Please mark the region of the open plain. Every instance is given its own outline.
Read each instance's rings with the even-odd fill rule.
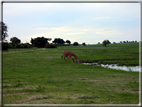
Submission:
[[[139,104],[139,72],[130,72],[121,70],[117,70],[105,68],[101,68],[100,66],[96,66],[84,65],[80,63],[72,63],[67,57],[67,63],[61,58],[63,50],[67,50],[72,51],[77,55],[81,62],[94,62],[106,64],[130,65],[133,66],[139,65],[139,43],[127,43],[125,44],[110,44],[105,47],[102,44],[98,45],[76,46],[78,47],[70,46],[58,46],[58,48],[51,49],[45,48],[16,49],[11,49],[2,52],[2,80],[3,104]]]

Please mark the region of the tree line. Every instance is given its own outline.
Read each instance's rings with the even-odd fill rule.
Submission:
[[[4,42],[4,41],[6,38],[7,36],[8,38],[8,29],[7,25],[3,22],[0,23],[1,25],[1,29],[0,27],[1,33],[2,49],[5,50],[7,50],[9,48],[29,48],[34,47],[43,48],[47,47],[45,48],[57,48],[57,46],[70,46],[71,44],[71,41],[69,40],[64,41],[62,38],[56,38],[51,42],[53,43],[49,43],[49,41],[53,40],[51,38],[39,37],[35,38],[31,38],[30,43],[32,44],[26,43],[21,43],[21,40],[19,38],[15,37],[13,37],[10,39],[11,43]],[[102,43],[106,48],[107,44],[108,44],[112,43],[108,40],[104,40]],[[75,42],[71,45],[75,46],[77,46],[80,44],[77,42]],[[82,43],[83,46],[87,45],[84,43],[86,42]],[[100,44],[100,42],[97,43]]]
[[[57,46],[65,46],[65,45],[67,46],[71,45],[71,41],[69,40],[64,41],[63,39],[59,38],[55,38],[50,45],[49,41],[53,40],[51,38],[39,37],[35,38],[31,38],[30,43],[21,43],[21,40],[19,38],[15,37],[10,38],[10,43],[6,42],[6,37],[10,36],[8,34],[8,29],[7,25],[3,22],[0,23],[1,24],[1,28],[0,29],[2,33],[1,34],[2,48],[3,50],[7,50],[9,48],[29,48],[34,47],[43,48],[47,47],[45,48],[57,48]],[[79,44],[78,42],[74,42],[73,44],[74,46],[78,46]],[[83,43],[81,44],[85,46],[87,44]]]

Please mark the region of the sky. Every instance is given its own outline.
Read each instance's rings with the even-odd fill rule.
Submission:
[[[102,43],[102,41],[107,39],[111,42],[129,41],[140,41],[140,4],[138,3],[4,3],[3,6],[3,22],[7,24],[8,28],[8,32],[9,38],[5,38],[10,42],[10,38],[15,37],[19,38],[20,39],[22,43],[30,42],[31,38],[42,37],[49,38],[53,39],[49,42],[51,43],[55,38],[60,38],[64,40],[65,41],[70,39],[71,43],[77,42],[81,45],[84,41],[87,44],[97,44],[98,42]]]

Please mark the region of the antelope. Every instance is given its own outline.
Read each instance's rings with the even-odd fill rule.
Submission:
[[[74,60],[70,57],[73,56],[77,59],[78,64],[80,60],[79,59],[76,54],[71,51],[64,50],[63,53],[64,58],[65,62],[67,62],[65,57],[68,57],[72,62],[73,64]]]

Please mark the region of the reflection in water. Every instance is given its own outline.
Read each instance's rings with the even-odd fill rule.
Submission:
[[[130,71],[141,72],[141,67],[137,66],[119,66],[116,64],[105,64],[107,65],[103,64],[100,64],[100,65],[97,63],[82,63],[86,65],[100,66],[106,68],[114,69],[121,70]]]

